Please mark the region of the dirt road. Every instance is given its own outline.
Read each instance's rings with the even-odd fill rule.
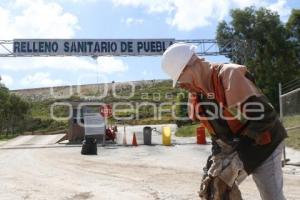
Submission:
[[[196,145],[186,141],[178,145],[168,147],[159,145],[131,147],[115,146],[98,147],[98,156],[84,156],[80,155],[81,146],[59,145],[50,145],[35,147],[29,145],[25,146],[19,146],[15,148],[7,148],[2,144],[0,147],[0,188],[1,200],[9,200],[30,199],[37,200],[41,199],[76,200],[93,199],[110,200],[136,200],[158,200],[162,199],[171,200],[189,200],[198,199],[196,191],[198,190],[201,174],[201,170],[210,151],[210,145]],[[299,184],[300,186],[300,174],[297,168],[288,167],[284,169],[285,192],[287,199],[299,199],[300,195]],[[248,178],[241,186],[244,198],[250,200],[259,199],[259,195],[251,178]]]

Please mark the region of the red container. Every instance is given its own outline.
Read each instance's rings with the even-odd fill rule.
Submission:
[[[208,143],[206,141],[205,131],[205,127],[201,126],[197,128],[197,135],[196,133],[197,140],[197,144],[204,144]]]

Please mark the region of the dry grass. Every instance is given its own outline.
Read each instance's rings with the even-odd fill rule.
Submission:
[[[297,149],[300,149],[300,128],[296,129],[288,131],[288,139],[287,137],[286,141],[287,146]],[[292,116],[284,117],[283,122],[285,127],[288,128],[300,126],[300,115],[296,115]]]

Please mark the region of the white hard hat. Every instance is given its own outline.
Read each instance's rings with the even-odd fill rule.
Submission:
[[[195,52],[196,46],[185,43],[176,43],[167,48],[162,57],[161,63],[162,67],[163,70],[172,78],[173,82],[173,87],[175,87],[177,81],[181,73]]]

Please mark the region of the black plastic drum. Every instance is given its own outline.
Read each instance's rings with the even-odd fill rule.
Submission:
[[[152,144],[151,139],[152,141],[152,128],[150,127],[145,127],[143,128],[143,132],[144,144],[146,145],[150,145]]]
[[[86,137],[84,141],[83,142],[82,147],[81,154],[86,155],[97,155],[97,140],[95,138],[89,137],[87,139]]]

